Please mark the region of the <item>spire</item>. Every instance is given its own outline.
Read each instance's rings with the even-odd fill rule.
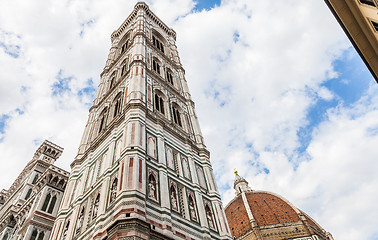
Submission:
[[[234,168],[235,177],[234,186],[235,192],[236,190],[235,194],[238,195],[243,192],[249,192],[253,190],[248,186],[248,182],[242,177],[238,175],[238,171],[235,169]]]

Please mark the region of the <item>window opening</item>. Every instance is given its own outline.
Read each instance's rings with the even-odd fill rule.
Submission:
[[[162,113],[162,114],[166,113],[164,111],[164,102],[163,98],[159,96],[159,95],[155,93],[155,109]]]
[[[378,23],[373,21],[371,21],[376,32],[377,30],[378,32]]]
[[[25,197],[25,200],[27,200],[30,196],[32,192],[32,189],[29,189]]]
[[[30,240],[35,240],[37,236],[38,232],[37,229],[34,229],[31,236]]]
[[[110,81],[109,89],[112,89],[115,79],[115,77],[112,77]]]
[[[113,117],[115,117],[119,114],[121,113],[121,97],[118,97],[115,104]]]
[[[53,211],[57,198],[58,197],[54,196],[51,201],[48,211],[49,214],[50,212],[50,215]]]
[[[129,38],[122,46],[121,51],[121,55],[124,51],[125,53],[125,51],[128,47],[129,43]]]
[[[366,4],[372,6],[376,7],[374,6],[376,6],[373,0],[360,0],[361,3]]]
[[[153,60],[153,70],[159,74],[160,74],[160,67],[159,63],[155,60]]]
[[[152,37],[153,41],[153,45],[163,53],[164,53],[164,47],[160,40],[158,39],[154,36]]]
[[[174,85],[173,82],[173,77],[171,71],[167,69],[166,72],[166,78],[168,82],[172,85]]]
[[[35,183],[37,180],[39,176],[40,175],[36,174],[32,182],[32,184],[36,184]]]
[[[172,106],[173,118],[175,123],[182,127],[181,118],[179,110],[174,106]]]
[[[44,232],[42,232],[44,231],[40,232],[38,236],[38,240],[43,240],[44,236]]]
[[[48,193],[45,199],[44,203],[42,207],[42,211],[46,211],[47,207],[51,197],[51,195],[52,194]]]

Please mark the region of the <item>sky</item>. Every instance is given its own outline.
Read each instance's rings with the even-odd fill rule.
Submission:
[[[225,206],[234,196],[233,183],[234,177],[233,168],[238,169],[240,175],[246,178],[252,189],[270,191],[280,194],[313,218],[336,239],[351,240],[359,239],[368,240],[378,239],[378,190],[378,160],[378,86],[324,2],[317,0],[288,0],[284,1],[262,0],[232,0],[210,1],[175,0],[148,0],[147,4],[153,12],[177,33],[177,45],[206,144],[211,153],[211,159],[218,186]],[[67,170],[75,157],[93,99],[110,47],[110,35],[131,12],[136,1],[106,0],[91,1],[87,0],[16,0],[10,1],[0,0],[0,151],[1,155],[0,188],[9,188],[42,141],[47,139],[63,147],[65,151],[55,164]]]

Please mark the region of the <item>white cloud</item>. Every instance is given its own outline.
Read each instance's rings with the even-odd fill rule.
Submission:
[[[328,79],[340,76],[331,65],[350,45],[341,29],[323,1],[262,1],[232,0],[222,1],[220,6],[207,11],[196,12],[192,10],[195,3],[191,1],[163,0],[147,2],[155,13],[177,32],[177,45],[202,128],[225,204],[233,197],[233,168],[237,168],[242,176],[246,177],[252,188],[270,190],[281,194],[312,216],[338,239],[367,239],[374,233],[377,222],[374,218],[376,194],[371,191],[377,184],[374,144],[377,140],[377,86],[372,85],[364,98],[349,108],[344,107],[341,102],[336,108],[330,109],[325,120],[316,127],[306,152],[297,151],[302,145],[298,136],[299,129],[308,126],[307,112],[320,99],[335,100],[334,93],[322,85]],[[10,46],[10,50],[17,51],[14,46],[20,46],[18,58],[11,56],[4,47],[0,47],[0,114],[10,115],[0,147],[2,158],[3,168],[13,170],[0,173],[2,187],[7,188],[33,154],[40,142],[47,138],[66,149],[56,164],[68,169],[76,153],[91,102],[91,93],[78,94],[88,87],[96,87],[110,47],[110,34],[121,24],[131,11],[136,1],[48,1],[35,0],[28,2],[16,0],[11,2],[0,1],[0,41]],[[52,94],[63,77],[67,88],[58,94]]]

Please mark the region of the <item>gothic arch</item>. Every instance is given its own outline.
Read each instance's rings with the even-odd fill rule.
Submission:
[[[193,220],[198,221],[196,206],[194,199],[194,194],[192,192],[188,192],[189,211],[190,217]]]
[[[158,111],[164,115],[165,115],[166,104],[167,98],[165,94],[160,90],[159,89],[155,89],[154,98],[154,108]]]
[[[175,79],[174,74],[170,67],[166,67],[165,70],[165,78],[167,82],[171,84],[171,85],[175,87],[175,81],[176,83]]]
[[[160,75],[161,71],[162,64],[160,60],[155,56],[153,56],[152,59],[152,70],[159,75]]]
[[[157,181],[157,174],[153,170],[149,170],[148,179],[148,197],[156,201],[158,200],[158,191],[157,186],[158,188]]]
[[[178,197],[176,185],[172,182],[170,184],[170,190],[169,190],[171,206],[173,210],[178,211],[178,200],[177,195]]]
[[[112,89],[115,84],[117,76],[117,70],[116,70],[114,71],[113,71],[109,78],[108,83],[108,90]]]
[[[99,115],[97,121],[97,131],[98,133],[102,132],[105,128],[107,123],[108,107],[106,106],[105,106]]]
[[[172,148],[167,146],[166,149],[166,153],[167,165],[170,169],[175,170],[174,158],[174,154]]]
[[[165,46],[167,42],[165,38],[155,29],[153,27],[152,32],[152,36],[151,41],[152,39],[152,45],[162,52],[164,55],[165,51]]]
[[[183,125],[183,120],[182,122],[183,117],[182,117],[184,113],[182,109],[178,103],[174,101],[173,101],[171,105],[172,105],[172,121],[176,124],[178,124],[181,128]]]
[[[120,55],[122,55],[132,44],[131,34],[131,30],[130,30],[124,34],[120,40],[118,44],[119,54]]]
[[[209,225],[209,228],[214,229],[215,229],[215,224],[213,214],[212,212],[210,203],[206,201],[204,204],[205,206],[205,212],[207,221]]]
[[[125,75],[128,72],[129,68],[129,64],[128,66],[129,60],[127,56],[121,63],[119,66],[121,70],[121,77]]]
[[[120,93],[119,91],[115,97],[114,97],[112,102],[113,106],[113,118],[122,113],[122,105],[123,93],[121,90]]]

